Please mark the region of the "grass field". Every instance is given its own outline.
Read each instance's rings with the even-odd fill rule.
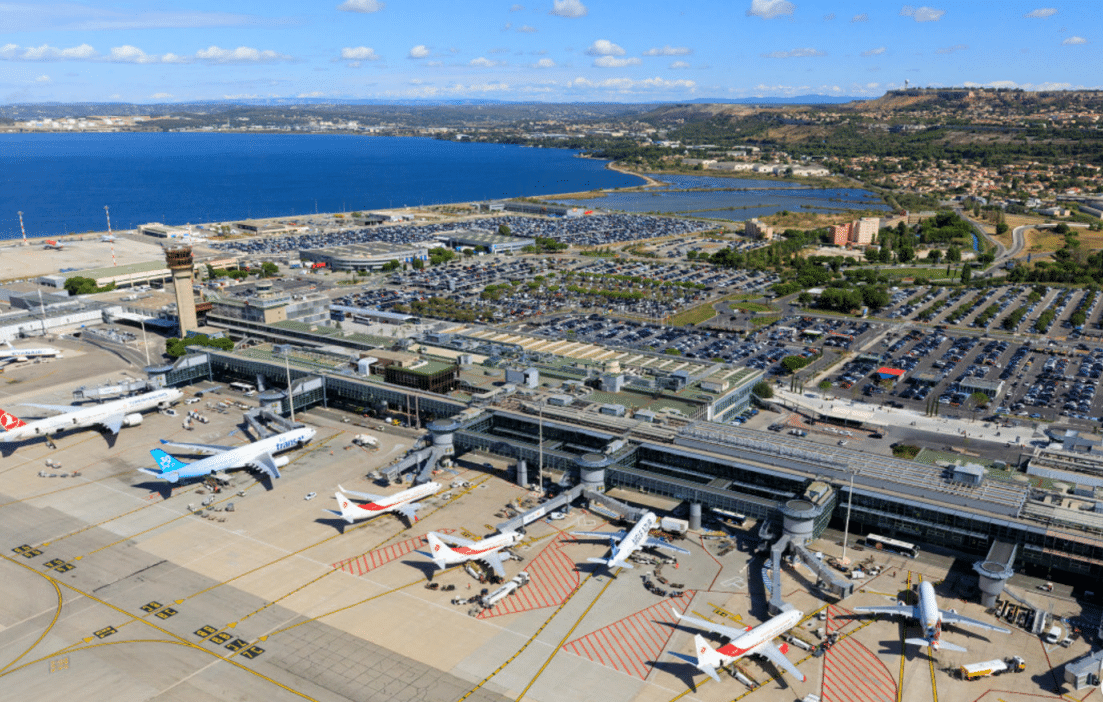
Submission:
[[[755,302],[737,302],[730,305],[733,308],[745,312],[768,312],[775,311],[775,308],[766,304]]]
[[[755,317],[750,320],[752,326],[759,327],[771,324],[781,319],[783,315],[771,315],[769,316],[765,316]]]
[[[678,313],[672,316],[668,319],[668,324],[675,326],[682,326],[699,324],[709,320],[718,315],[712,303],[705,303]]]
[[[779,229],[814,229],[851,221],[863,217],[885,215],[883,211],[840,210],[832,213],[790,212],[779,213],[759,218],[764,222]]]

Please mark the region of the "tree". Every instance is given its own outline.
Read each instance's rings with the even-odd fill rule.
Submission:
[[[503,223],[499,225],[498,230],[498,234],[502,236],[511,236],[511,230],[508,225]]]
[[[1004,222],[1000,222],[996,224],[995,230],[997,235],[1003,235],[1009,231],[1009,225]]]
[[[414,258],[411,263],[412,268],[415,270],[421,270],[425,267],[425,263],[422,259],[418,258]]]
[[[942,257],[942,251],[939,249],[933,249],[928,252],[926,259],[928,263],[934,264],[938,264]]]
[[[807,305],[813,303],[813,298],[811,294],[806,291],[802,291],[797,298],[798,303],[802,305]]]
[[[768,382],[763,380],[756,383],[752,389],[753,394],[761,399],[767,399],[772,398],[774,394],[773,389]]]
[[[384,272],[390,272],[398,269],[402,264],[397,260],[392,260],[382,265],[381,270]]]
[[[474,256],[474,250],[468,247],[469,248],[463,248],[461,252],[465,258],[470,258]]]
[[[971,281],[972,270],[972,266],[969,264],[965,264],[962,268],[960,278],[960,282],[964,284]]]
[[[279,272],[279,269],[277,265],[271,262],[264,262],[261,267],[262,277],[267,278],[276,276]]]
[[[961,261],[961,250],[956,246],[951,245],[946,251],[945,258],[948,262],[957,263]]]

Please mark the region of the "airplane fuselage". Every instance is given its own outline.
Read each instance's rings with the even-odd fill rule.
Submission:
[[[279,434],[247,445],[241,446],[194,462],[181,469],[175,471],[179,479],[185,479],[199,477],[225,470],[231,470],[249,465],[260,456],[279,453],[302,446],[312,440],[316,434],[316,430],[308,426]]]
[[[383,499],[362,503],[357,503],[345,496],[345,502],[340,505],[343,511],[347,511],[355,519],[362,519],[371,517],[395,510],[408,503],[415,502],[436,493],[441,487],[439,483],[430,482],[398,492]]]
[[[925,639],[931,644],[932,648],[937,648],[940,639],[942,619],[934,589],[930,582],[922,581],[919,587],[918,621],[923,630]]]
[[[725,659],[725,665],[746,655],[755,653],[758,648],[773,641],[777,637],[793,628],[803,617],[803,612],[793,610],[776,616],[736,638],[717,650]]]
[[[612,568],[624,563],[631,555],[641,549],[644,543],[649,537],[650,530],[654,527],[657,519],[653,512],[647,511],[618,544],[614,546],[613,553],[608,565]]]
[[[6,443],[22,441],[40,436],[52,435],[64,430],[86,428],[100,424],[109,417],[120,415],[127,416],[170,404],[182,398],[182,393],[174,389],[163,389],[140,395],[82,408],[54,416],[41,419],[0,433],[0,442]],[[0,426],[11,426],[11,415],[0,410]]]
[[[434,559],[441,561],[448,565],[451,565],[485,557],[506,548],[513,546],[521,540],[522,536],[516,532],[504,532],[487,538],[467,546],[450,546],[452,554],[432,554]]]

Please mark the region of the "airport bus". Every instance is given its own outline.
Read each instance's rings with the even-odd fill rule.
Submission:
[[[255,391],[254,385],[248,383],[240,382],[233,382],[228,385],[233,390],[244,393],[247,392]]]
[[[866,546],[874,549],[888,551],[912,558],[916,558],[920,550],[918,546],[914,544],[897,540],[871,533],[865,537]]]

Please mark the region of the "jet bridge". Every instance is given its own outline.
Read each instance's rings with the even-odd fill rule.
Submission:
[[[73,397],[76,402],[91,400],[103,401],[129,395],[152,390],[153,386],[146,380],[139,380],[135,379],[91,388],[82,386],[73,391]]]
[[[260,440],[281,433],[288,432],[306,425],[298,422],[293,422],[265,409],[257,409],[245,413],[244,418],[254,435]]]
[[[438,419],[427,424],[429,444],[419,449],[415,448],[402,458],[381,470],[380,473],[390,482],[401,482],[403,474],[416,468],[418,472],[414,480],[415,485],[430,482],[433,470],[450,462],[455,454],[452,434],[462,426],[459,422],[451,419]]]

